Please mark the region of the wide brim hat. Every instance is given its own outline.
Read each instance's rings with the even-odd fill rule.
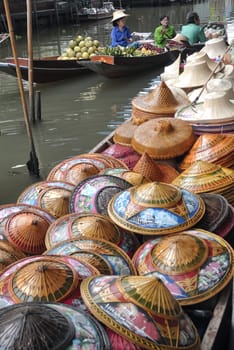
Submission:
[[[13,246],[13,245],[6,241],[2,240],[0,240],[0,273],[1,273],[3,269],[4,269],[11,264],[25,257],[25,254],[19,249]]]
[[[112,22],[113,22],[125,17],[126,17],[130,16],[123,11],[125,10],[120,10],[122,9],[118,10],[117,10],[113,12],[113,17],[111,21]]]
[[[94,253],[100,255],[102,259],[104,259],[111,268],[113,272],[108,274],[125,275],[134,275],[136,272],[134,267],[130,258],[121,248],[114,244],[103,239],[77,238],[72,238],[74,239],[67,240],[57,244],[43,254],[48,255],[73,255],[73,253],[85,251],[86,253],[89,252]]]
[[[188,38],[180,33],[177,33],[175,37],[172,38],[172,40],[178,42],[183,42],[181,43],[185,42],[188,42]]]
[[[103,215],[107,215],[107,205],[109,201],[113,196],[115,194],[123,190],[132,186],[130,183],[123,179],[115,176],[107,175],[94,175],[84,180],[77,185],[74,190],[71,197],[70,204],[70,213],[84,213],[98,213]]]
[[[149,120],[138,126],[138,127],[134,133],[132,140],[132,146],[138,153],[142,154],[146,152],[151,157],[154,159],[167,159],[174,158],[183,154],[192,146],[196,139],[191,126],[186,122],[182,120],[178,124],[179,119],[171,118],[158,118],[156,119]]]
[[[74,213],[62,217],[55,221],[53,225],[51,225],[47,231],[45,241],[47,249],[51,248],[55,245],[63,241],[74,238],[91,238],[104,239],[117,245],[124,250],[127,254],[132,256],[133,253],[139,245],[139,243],[136,237],[133,233],[124,231],[122,230],[116,225],[106,216],[98,214],[91,213],[82,213],[80,214]]]
[[[102,276],[95,278],[88,278],[81,283],[81,295],[86,305],[92,314],[100,321],[117,333],[126,338],[131,342],[145,349],[161,349],[182,350],[180,349],[194,350],[199,348],[199,337],[196,328],[188,317],[184,313],[180,305],[164,285],[162,281],[151,277],[141,276],[124,276],[120,277],[114,276]],[[182,331],[185,336],[183,342],[181,342],[181,335]],[[182,326],[185,322],[186,327]]]
[[[149,240],[138,249],[133,258],[133,261],[140,275],[145,275],[160,278],[175,298],[179,301],[181,305],[193,305],[209,299],[217,294],[229,283],[233,276],[234,272],[234,255],[232,247],[223,239],[217,235],[201,229],[192,229],[190,230]]]
[[[234,170],[212,163],[200,160],[194,162],[190,167],[185,170],[174,180],[173,180],[172,184],[179,186],[195,193],[213,192],[222,194],[222,191],[231,190],[234,184]]]
[[[73,324],[70,319],[58,311],[48,306],[41,303],[32,303],[23,303],[18,305],[14,305],[3,308],[0,312],[1,323],[0,326],[0,341],[2,349],[28,349],[35,350],[40,349],[63,350],[69,348],[75,335],[75,329]]]
[[[211,72],[205,60],[203,61],[186,63],[184,67],[184,70],[179,76],[173,84],[174,86],[179,87],[183,89],[189,89],[203,86],[206,82],[210,76]]]
[[[221,37],[217,37],[219,38],[214,38],[206,41],[204,46],[201,51],[206,52],[208,56],[212,59],[223,56],[227,48],[227,46],[223,38]]]
[[[133,146],[122,145],[119,143],[113,143],[115,144],[111,144],[103,153],[105,154],[109,154],[125,163],[125,164],[129,170],[133,170],[134,167],[138,160],[139,160],[140,156],[132,147]]]
[[[132,119],[134,124],[140,124],[144,122],[153,118],[162,117],[173,117],[177,109],[182,106],[188,104],[188,98],[183,90],[172,86],[169,87],[163,80],[157,87],[153,89],[148,93],[144,95],[140,95],[136,97],[132,100]]]
[[[210,70],[215,72],[216,73],[220,71],[224,68],[224,64],[221,62],[218,63],[213,60],[208,56],[206,52],[202,51],[198,51],[200,52],[195,52],[191,55],[189,55],[186,59],[186,63],[197,62],[206,61],[207,64]]]
[[[188,122],[193,125],[194,124],[223,124],[231,122],[233,123],[234,113],[234,104],[229,100],[227,95],[223,92],[217,92],[216,91],[207,93],[204,97],[204,103],[191,104],[185,107],[179,108],[175,114],[175,119],[181,119]]]
[[[214,163],[230,168],[234,167],[234,135],[222,134],[211,134],[205,133],[200,135],[192,147],[182,160],[180,164],[180,168],[184,170],[190,166],[196,161],[201,160]]]
[[[213,233],[222,226],[223,222],[225,221],[228,216],[229,212],[229,204],[227,200],[222,195],[213,193],[201,193],[200,195],[204,202],[205,206],[205,213],[203,217],[196,225],[197,228],[205,229],[206,230]]]
[[[195,89],[189,93],[188,94],[189,100],[192,102],[196,101],[197,103],[202,102],[204,102],[206,94],[210,92],[225,92],[226,96],[229,100],[234,100],[234,92],[233,88],[232,83],[229,79],[223,78],[215,78],[210,80],[209,80],[207,84],[205,89],[201,88]],[[199,100],[198,98],[199,95]]]
[[[191,192],[172,185],[160,182],[152,182],[142,185],[133,187],[118,194],[113,197],[108,206],[108,213],[112,221],[121,227],[143,235],[162,235],[170,233],[177,232],[194,225],[201,219],[205,211],[205,206],[203,200],[198,196]]]

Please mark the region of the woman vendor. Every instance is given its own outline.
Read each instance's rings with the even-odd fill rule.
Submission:
[[[160,17],[160,26],[158,26],[155,30],[154,35],[155,45],[162,48],[166,46],[168,38],[169,39],[173,39],[171,38],[175,37],[176,33],[174,26],[169,25],[169,17],[166,15],[164,15]]]

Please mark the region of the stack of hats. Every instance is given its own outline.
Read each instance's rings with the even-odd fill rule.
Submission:
[[[176,185],[191,191],[198,194],[205,193],[217,193],[223,195],[228,201],[232,206],[234,203],[234,170],[212,163],[207,162],[199,160],[195,162],[188,168],[184,171],[174,180],[173,180],[172,184]]]
[[[175,115],[175,118],[180,119],[187,121],[191,126],[192,124],[193,129],[196,134],[207,133],[234,133],[234,105],[230,100],[228,95],[224,92],[219,92],[215,91],[207,93],[204,97],[204,103],[195,104],[191,104],[178,110]]]
[[[205,133],[199,136],[199,137],[187,154],[185,156],[180,164],[180,168],[183,170],[187,169],[190,166],[196,161],[201,160],[221,165],[221,166],[229,168],[234,169],[234,135],[222,134],[209,134]]]
[[[142,154],[146,152],[151,157],[154,159],[169,159],[174,158],[183,154],[191,148],[196,139],[191,126],[187,123],[182,120],[177,119],[173,118],[158,118],[156,119],[149,120],[138,126],[134,133],[132,140],[132,146],[138,153]]]

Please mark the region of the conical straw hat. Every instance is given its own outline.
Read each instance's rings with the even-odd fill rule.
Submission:
[[[205,42],[205,46],[202,49],[202,51],[207,53],[208,56],[212,59],[220,57],[224,54],[227,48],[227,46],[223,38],[221,37],[217,38],[214,38],[209,40]]]
[[[180,74],[178,78],[174,84],[174,86],[184,89],[194,88],[203,86],[205,84],[211,73],[211,72],[205,60],[203,61],[186,63],[184,67],[184,71]]]
[[[205,209],[204,203],[200,197],[191,192],[185,191],[173,185],[160,182],[153,182],[142,185],[135,186],[118,194],[113,197],[108,206],[108,213],[112,221],[123,228],[144,235],[160,235],[180,231],[186,227],[190,227],[200,220],[204,213]]]
[[[200,51],[201,52],[196,52],[191,55],[188,56],[186,60],[186,63],[190,63],[197,62],[206,61],[207,64],[210,70],[213,71],[215,68],[214,74],[215,73],[216,73],[223,69],[224,67],[224,65],[221,61],[218,66],[217,66],[217,62],[213,61],[207,54],[208,53],[204,52]],[[217,67],[215,70],[216,65]]]
[[[78,285],[78,275],[71,265],[68,264],[54,258],[50,260],[50,257],[45,256],[39,261],[35,261],[31,260],[28,264],[20,267],[9,276],[9,281],[10,295],[16,302],[35,301],[59,301],[65,299]]]
[[[1,320],[0,327],[0,341],[2,349],[13,349],[36,350],[40,349],[63,350],[68,347],[75,335],[75,329],[73,324],[70,319],[58,311],[48,306],[41,303],[23,303],[18,305],[8,306],[0,311],[0,316]]]
[[[133,253],[139,245],[139,243],[135,235],[130,232],[124,232],[116,225],[106,216],[98,214],[81,213],[81,214],[74,213],[62,217],[55,221],[53,225],[51,225],[47,231],[45,241],[47,249],[51,248],[55,245],[59,243],[68,239],[75,238],[91,238],[104,239],[117,245],[125,251],[129,256]]]
[[[50,223],[43,217],[35,213],[25,211],[21,211],[21,212],[11,215],[6,224],[5,232],[7,237],[8,241],[23,252],[29,254],[40,254],[44,252],[46,248],[45,245],[45,238],[46,232],[50,225]]]
[[[180,164],[180,169],[186,169],[190,166],[196,161],[201,160],[214,163],[219,164],[224,162],[224,158],[230,155],[230,159],[233,159],[233,165],[234,163],[234,135],[211,134],[205,133],[199,136],[199,137],[187,154],[185,156]]]
[[[208,299],[218,294],[229,282],[234,274],[233,261],[234,256],[232,247],[223,239],[217,235],[201,229],[192,229],[187,231],[183,231],[179,233],[163,236],[146,242],[134,253],[133,261],[140,275],[146,275],[161,279],[165,285],[181,305],[191,305],[199,303]]]
[[[149,180],[141,174],[138,172],[128,170],[121,168],[109,168],[99,172],[99,174],[110,175],[122,178],[127,181],[133,186],[138,185],[142,183],[149,182]]]
[[[93,315],[111,329],[135,344],[146,349],[167,348],[173,350],[186,348],[188,350],[194,350],[199,348],[199,338],[196,330],[189,318],[185,316],[178,302],[173,297],[160,279],[144,276],[126,276],[122,277],[110,276],[101,276],[96,278],[88,278],[83,281],[81,285],[81,295],[87,307]],[[185,321],[188,328],[183,328],[183,332],[187,333],[186,340],[182,345],[180,341],[180,334],[182,331],[181,324],[181,320]]]
[[[138,96],[132,100],[132,119],[134,124],[140,124],[145,121],[157,117],[173,117],[176,110],[183,105],[187,104],[188,100],[186,95],[183,90],[173,87],[168,87],[166,83],[163,80],[158,86],[145,95],[141,96]]]
[[[176,171],[177,170],[168,164],[162,163],[156,163],[146,152],[144,153],[143,153],[141,157],[137,163],[134,168],[134,172],[135,171],[143,175],[143,176],[151,181],[158,181],[168,183],[170,183],[180,174]]]
[[[196,193],[213,192],[220,189],[221,190],[226,187],[230,188],[234,183],[234,171],[228,168],[222,167],[216,164],[200,160],[195,162],[188,168],[184,171],[174,180],[173,180],[172,184],[176,185]]]
[[[181,120],[178,124],[179,119],[177,120],[173,118],[159,118],[155,119],[149,120],[148,121],[140,125],[135,132],[132,141],[132,146],[138,153],[142,154],[145,152],[154,159],[168,159],[176,157],[184,153],[192,146],[195,141],[195,137],[192,130],[191,126]]]

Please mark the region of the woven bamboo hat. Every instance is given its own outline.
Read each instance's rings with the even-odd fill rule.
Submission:
[[[59,259],[51,258],[47,256],[41,256],[40,259],[31,257],[27,263],[21,266],[17,265],[17,269],[7,277],[8,281],[9,295],[16,303],[34,301],[59,301],[64,299],[78,287],[78,275],[71,265],[64,262]],[[4,284],[4,280],[0,282]]]
[[[0,240],[0,273],[1,273],[3,269],[4,269],[11,264],[16,261],[21,259],[25,257],[25,254],[19,249],[13,246],[13,245],[6,241]]]
[[[187,154],[185,156],[180,164],[180,168],[184,170],[190,166],[196,161],[201,160],[209,162],[218,164],[225,167],[232,168],[234,167],[234,135],[211,134],[205,133],[199,136],[199,137]]]
[[[206,82],[211,72],[205,60],[203,61],[186,63],[184,67],[184,71],[180,74],[178,78],[173,85],[180,88],[185,89],[187,89],[199,87],[203,86]]]
[[[171,183],[179,174],[175,168],[170,165],[169,164],[156,162],[145,152],[146,153],[143,153],[141,157],[137,163],[134,168],[134,172],[135,171],[141,174],[150,181],[158,181],[167,183]]]
[[[233,121],[234,115],[234,105],[228,98],[225,92],[221,92],[213,91],[215,92],[210,92],[205,95],[204,99],[204,103],[199,103],[194,106],[190,105],[181,108],[177,110],[175,114],[175,118],[184,120],[192,124],[225,124]]]
[[[139,184],[148,182],[151,180],[149,180],[140,173],[135,171],[127,170],[123,168],[107,168],[99,173],[99,174],[110,175],[118,177],[123,179],[129,182],[132,186],[139,185]]]
[[[143,276],[125,276],[121,277],[113,276],[102,276],[95,278],[88,278],[81,283],[81,294],[86,305],[92,314],[99,320],[114,331],[140,347],[146,349],[161,349],[182,350],[180,349],[194,350],[199,348],[199,337],[195,327],[189,318],[184,313],[180,305],[160,280],[151,277]],[[182,331],[185,337],[181,337]]]
[[[23,252],[31,255],[40,254],[44,252],[46,248],[45,245],[45,238],[46,232],[50,225],[50,222],[43,217],[35,213],[30,212],[26,211],[21,211],[11,215],[6,224],[5,231],[6,236],[9,242]]]
[[[215,69],[215,70],[215,73],[219,72],[220,71],[224,68],[224,65],[221,61],[218,66],[217,65],[217,63],[208,56],[206,52],[200,51],[198,52],[196,52],[191,55],[189,55],[186,59],[186,63],[197,62],[205,61],[207,64],[210,70],[213,71]],[[215,67],[217,66],[217,67],[216,70]]]
[[[79,307],[72,307],[67,305],[56,303],[48,303],[45,305],[59,312],[63,315],[67,317],[73,324],[75,329],[75,334],[70,346],[66,347],[66,349],[74,349],[78,347],[82,348],[90,349],[94,348],[97,350],[110,349],[109,339],[104,328],[90,313],[86,312]]]
[[[77,185],[74,190],[71,197],[70,204],[70,212],[80,213],[84,212],[89,213],[97,213],[101,214],[106,215],[107,211],[107,205],[109,201],[113,196],[115,194],[127,188],[131,187],[131,184],[125,180],[115,176],[107,175],[94,175],[84,180]]]
[[[131,141],[134,133],[138,126],[137,124],[133,123],[132,119],[131,119],[117,127],[114,132],[113,139],[114,142],[125,146],[131,146]]]
[[[113,12],[113,17],[111,21],[113,22],[125,17],[126,17],[130,16],[123,11],[125,10],[119,9],[121,10],[117,10]]]
[[[216,230],[219,230],[227,218],[229,214],[229,205],[227,200],[222,195],[213,193],[202,193],[201,196],[205,204],[205,213],[203,217],[196,225],[196,227],[207,230],[207,231],[215,233]]]
[[[67,159],[60,163],[55,166],[50,172],[47,178],[47,181],[60,181],[64,182],[69,175],[70,171],[78,171],[77,165],[80,164],[84,167],[84,162],[88,166],[92,165],[100,170],[101,170],[107,167],[112,167],[121,166],[125,167],[124,163],[117,159],[108,155],[96,153],[92,153],[85,154],[81,154],[77,156]]]
[[[222,56],[225,52],[227,48],[227,45],[222,37],[217,37],[219,38],[214,38],[209,40],[205,42],[205,46],[202,49],[203,52],[207,53],[208,56],[212,59]]]
[[[180,107],[187,104],[188,100],[187,96],[183,90],[175,87],[169,87],[163,80],[158,86],[145,95],[138,96],[132,100],[132,119],[134,124],[140,124],[150,119],[160,117],[173,117],[176,110]]]
[[[195,193],[214,192],[218,190],[222,191],[222,189],[229,188],[233,188],[234,182],[234,170],[228,168],[222,167],[219,165],[200,160],[193,163],[190,167],[185,170],[172,182],[174,185],[182,187]]]
[[[132,145],[124,145],[117,143],[113,143],[115,144],[111,144],[103,153],[105,154],[109,154],[125,163],[128,169],[133,170],[134,167],[138,160],[139,160],[140,156],[131,146]]]
[[[234,273],[234,267],[233,262],[234,256],[232,247],[223,239],[217,235],[201,229],[193,229],[175,234],[160,237],[155,239],[149,240],[138,249],[133,258],[134,263],[140,275],[145,275],[160,278],[175,298],[183,305],[196,304],[201,302],[207,300],[221,291],[231,280]]]
[[[40,349],[45,350],[49,349],[54,350],[63,350],[69,347],[75,335],[75,329],[73,324],[70,319],[58,311],[40,303],[23,303],[19,305],[8,306],[0,311],[0,341],[2,349],[13,349],[36,350]]]
[[[200,197],[195,195],[191,192],[183,190],[173,185],[160,182],[151,182],[151,183],[135,186],[118,194],[113,197],[108,206],[108,213],[112,221],[121,227],[143,235],[160,235],[174,232],[178,232],[186,228],[193,226],[196,222],[200,220],[204,213],[205,209],[204,203]]]
[[[188,42],[188,38],[180,33],[177,33],[175,37],[174,37],[171,39],[177,42],[182,42],[180,43],[184,42]]]
[[[91,214],[87,213],[75,214],[77,213],[64,216],[55,221],[53,225],[51,225],[47,231],[45,240],[47,249],[51,248],[55,245],[59,243],[68,239],[75,238],[91,238],[104,239],[117,245],[124,250],[127,254],[132,256],[133,253],[139,245],[139,243],[137,239],[133,233],[127,232],[122,230],[116,225],[106,216],[98,214],[93,213]]]
[[[138,127],[133,136],[132,141],[132,146],[138,153],[142,154],[145,152],[154,159],[168,159],[176,157],[183,154],[192,146],[196,139],[193,133],[192,127],[182,120],[178,123],[179,119],[169,118],[156,118],[158,119],[149,120]]]

